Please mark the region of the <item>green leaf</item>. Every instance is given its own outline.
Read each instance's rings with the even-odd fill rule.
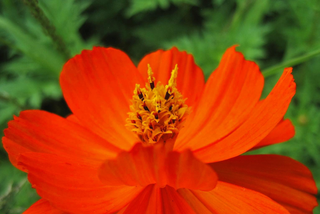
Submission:
[[[131,1],[131,5],[128,9],[126,13],[127,17],[130,17],[139,13],[149,11],[156,10],[154,9],[160,8],[164,10],[168,8],[170,5],[170,3],[172,3],[176,5],[187,4],[192,5],[196,5],[198,4],[198,0],[133,0]]]
[[[49,71],[53,75],[58,76],[58,72],[60,71],[63,64],[63,60],[57,53],[38,41],[19,26],[13,23],[9,20],[0,16],[0,29],[10,34],[10,38],[13,38],[16,45],[22,53],[38,63]]]
[[[61,0],[57,0],[53,1],[49,0],[42,0],[38,2],[40,6],[46,15],[50,20],[55,27],[58,35],[62,37],[71,51],[72,56],[80,53],[84,49],[91,49],[93,45],[99,42],[93,39],[90,43],[85,43],[79,33],[80,28],[87,19],[83,14],[84,10],[88,8],[91,3],[88,1],[83,1],[67,0],[69,1]]]
[[[12,167],[11,163],[7,161],[1,161],[1,164],[0,164],[2,175],[11,175],[9,176],[0,176],[0,212],[3,213],[10,213],[10,214],[14,213],[18,214],[23,212],[34,202],[39,199],[39,197],[34,189],[32,189],[30,183],[27,181],[26,174]]]
[[[235,44],[240,45],[238,50],[244,53],[247,59],[256,60],[262,58],[265,54],[263,47],[267,33],[270,32],[271,27],[268,25],[261,25],[264,14],[268,11],[268,0],[258,1],[246,1],[237,5],[237,9],[233,14],[233,16],[227,15],[230,11],[229,5],[222,5],[213,9],[203,11],[207,21],[205,23],[205,29],[201,32],[196,32],[188,36],[183,36],[165,44],[166,47],[177,46],[182,50],[186,50],[194,55],[196,61],[204,71],[207,78],[217,66],[220,60],[222,55],[227,48]]]

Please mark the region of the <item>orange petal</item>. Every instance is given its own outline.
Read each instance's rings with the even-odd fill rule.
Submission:
[[[265,100],[261,101],[250,113],[244,123],[231,133],[225,137],[202,148],[194,150],[194,155],[204,162],[215,162],[231,158],[239,155],[247,151],[253,147],[266,137],[282,119],[290,103],[291,99],[294,95],[296,86],[293,79],[292,73],[292,68],[286,68],[278,82]]]
[[[293,207],[283,204],[281,204],[282,206],[288,210],[290,214],[313,214],[314,212],[312,211],[308,212],[304,210],[296,209],[298,208]]]
[[[158,188],[154,190],[154,185],[149,185],[126,207],[118,213],[128,214],[132,214],[157,213],[162,213],[161,209],[162,210],[159,192],[159,188]]]
[[[171,187],[168,186],[164,188],[160,188],[155,185],[150,185],[145,188],[145,190],[125,208],[117,214],[127,214],[195,214],[195,213],[185,200]]]
[[[181,190],[178,190],[179,194],[183,197],[189,202],[190,206],[193,206],[196,211],[198,210],[198,204],[202,203],[208,211],[203,212],[206,213],[213,213],[222,214],[229,213],[262,214],[267,213],[290,214],[287,210],[277,203],[272,200],[268,197],[260,193],[241,187],[223,182],[219,181],[215,189],[207,192],[196,190],[189,190],[185,189]],[[194,200],[197,203],[193,203]]]
[[[168,185],[176,189],[180,188],[184,188],[206,190],[210,190],[214,188],[217,181],[217,177],[214,171],[207,165],[194,158],[193,154],[188,150],[180,153],[171,151],[172,152],[166,152],[163,147],[158,146],[144,147],[140,144],[136,144],[130,152],[123,152],[114,160],[107,160],[102,166],[100,172],[100,177],[103,182],[108,185],[115,185],[144,186],[155,183],[162,188]]]
[[[163,85],[167,84],[171,76],[171,72],[177,64],[178,68],[177,87],[179,91],[186,99],[187,97],[186,103],[191,107],[200,96],[204,87],[204,76],[202,70],[195,63],[192,55],[188,54],[184,51],[180,51],[174,47],[167,51],[159,50],[147,55],[141,60],[138,66],[138,69],[143,76],[146,83],[148,75],[147,72],[149,63],[151,67],[156,81],[160,81]]]
[[[281,204],[287,205],[305,212],[311,212],[317,204],[317,200],[313,195],[317,193],[317,189],[311,173],[304,165],[288,157],[276,155],[249,155],[245,156],[241,156],[221,162],[210,164],[217,173],[219,178],[219,180],[245,187],[262,193]]]
[[[98,167],[88,164],[81,163],[69,158],[65,158],[50,154],[38,153],[31,152],[22,154],[19,159],[20,166],[28,172],[28,178],[32,186],[43,199],[47,200],[55,207],[66,212],[83,214],[90,213],[111,213],[123,208],[139,194],[142,188],[138,187],[127,187],[129,186],[113,187],[107,186],[101,183],[98,177]]]
[[[46,200],[45,199],[41,199],[39,200],[26,210],[23,214],[44,214],[42,213],[49,214],[65,214],[65,212],[64,212],[52,207],[50,203]]]
[[[136,83],[143,83],[141,75],[127,55],[118,49],[94,47],[92,51],[85,51],[71,59],[64,65],[60,78],[60,82],[64,96],[71,110],[81,122],[84,125],[95,133],[123,149],[130,149],[137,139],[133,133],[125,128],[125,121]]]
[[[288,119],[281,121],[266,137],[251,149],[252,150],[256,149],[270,145],[281,143],[287,141],[293,137],[294,137],[295,131],[294,127],[290,120]]]
[[[73,114],[70,115],[65,118],[70,121],[72,121],[76,123],[80,124],[80,121],[76,118],[77,117]]]
[[[209,208],[200,200],[196,197],[195,196],[191,190],[187,189],[178,189],[177,191],[179,195],[181,195],[184,199],[195,212],[196,213],[207,214],[211,214],[214,212],[211,212],[210,208]]]
[[[161,189],[162,193],[162,198],[164,210],[164,214],[168,213],[175,214],[175,213],[188,214],[195,213],[192,209],[186,202],[176,191],[176,190],[168,186],[168,187]]]
[[[189,124],[186,123],[186,128],[181,131],[175,145],[176,149],[181,150],[185,148],[190,148],[193,150],[201,148],[221,139],[229,134],[245,121],[260,98],[264,83],[264,79],[258,67],[254,62],[246,60],[243,55],[235,50],[235,45],[227,50],[223,56],[219,66],[211,75],[207,82],[201,98],[196,109],[194,109],[194,115],[190,115],[191,119]]]
[[[26,152],[38,152],[56,154],[66,157],[76,158],[77,160],[86,162],[89,161],[99,164],[106,159],[115,157],[119,150],[119,149],[93,133],[75,123],[74,123],[54,114],[38,110],[29,110],[19,113],[21,115],[8,123],[8,128],[4,130],[5,136],[2,140],[4,148],[5,148],[13,165],[17,167],[17,159],[20,154]]]

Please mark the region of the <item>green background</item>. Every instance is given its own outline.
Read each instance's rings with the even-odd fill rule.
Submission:
[[[61,69],[66,60],[85,49],[90,49],[94,46],[116,47],[126,52],[136,64],[142,56],[159,48],[166,49],[174,46],[193,54],[197,63],[208,77],[218,64],[224,51],[233,44],[239,44],[238,50],[244,53],[247,59],[253,60],[258,63],[266,78],[264,96],[270,91],[286,66],[294,66],[293,73],[297,86],[297,92],[286,115],[295,125],[297,135],[289,142],[260,149],[254,153],[273,153],[289,156],[310,167],[319,188],[320,186],[320,82],[320,0],[161,0],[38,0],[0,0],[0,126],[2,131],[6,127],[7,122],[24,109],[43,109],[64,116],[70,113],[63,99],[58,80]],[[0,214],[21,213],[39,198],[28,182],[25,174],[12,167],[5,151],[0,147]],[[38,5],[40,10],[36,10],[31,4]],[[316,208],[315,213],[320,213],[320,209]]]

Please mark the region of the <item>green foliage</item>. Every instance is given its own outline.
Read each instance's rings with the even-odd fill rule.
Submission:
[[[0,209],[1,213],[6,214],[19,214],[23,212],[27,208],[36,200],[40,198],[35,191],[31,189],[31,185],[27,180],[26,174],[12,167],[12,165],[7,161],[1,163],[1,172],[5,172],[7,176],[1,176],[0,179],[1,184],[0,195]]]
[[[165,49],[174,46],[193,54],[197,63],[208,77],[217,66],[226,48],[238,44],[237,50],[243,52],[246,58],[257,62],[267,76],[263,96],[267,95],[280,76],[284,66],[296,65],[293,72],[297,85],[297,91],[286,116],[295,124],[296,136],[289,142],[260,149],[251,153],[259,154],[268,153],[287,155],[307,165],[312,171],[320,188],[320,122],[320,87],[319,83],[320,75],[320,26],[318,22],[320,15],[320,0],[296,0],[292,1],[282,0],[277,1],[267,0],[147,0],[53,0],[38,0],[40,9],[50,22],[48,25],[41,25],[42,18],[38,15],[33,16],[30,9],[20,0],[1,0],[0,5],[0,126],[2,130],[6,127],[7,121],[24,109],[39,108],[66,115],[68,108],[62,111],[50,107],[60,105],[62,94],[59,85],[59,74],[63,65],[68,58],[61,50],[62,45],[72,56],[97,44],[116,47],[128,53],[136,64],[144,54],[160,48]],[[9,162],[4,150],[0,148],[0,213],[20,213],[39,198],[26,180],[25,174],[15,169]],[[51,25],[54,34],[61,39],[60,44],[48,31]],[[314,213],[320,213],[318,207]]]
[[[43,10],[54,26],[55,26],[57,34],[62,36],[67,45],[69,50],[71,51],[71,55],[79,54],[83,49],[91,49],[92,45],[98,42],[95,40],[85,43],[79,33],[80,28],[86,20],[86,16],[82,15],[82,13],[91,3],[87,1],[77,1],[73,0],[63,1],[64,0],[52,1],[47,0],[45,1],[40,1],[40,5]]]
[[[238,50],[244,53],[245,56],[249,59],[256,60],[264,57],[265,52],[263,46],[266,41],[265,37],[270,30],[270,24],[263,24],[261,23],[264,16],[269,10],[269,1],[265,0],[259,1],[253,1],[248,0],[244,1],[239,1],[236,5],[236,10],[232,13],[232,7],[230,7],[230,1],[210,9],[206,9],[202,12],[205,19],[204,28],[199,32],[195,32],[190,35],[185,35],[170,42],[165,44],[166,48],[175,45],[194,54],[196,61],[204,71],[207,78],[216,67],[217,67],[222,55],[227,48],[235,44],[239,45]]]
[[[147,11],[151,11],[156,9],[159,8],[164,9],[168,9],[170,5],[170,3],[172,3],[178,6],[184,4],[195,5],[199,4],[197,0],[134,0],[130,2],[132,3],[126,12],[126,14],[129,18],[130,17],[139,13]]]
[[[57,49],[54,42],[49,36],[45,34],[41,26],[20,1],[13,1],[5,0],[0,3],[2,8],[0,18],[0,41],[4,41],[10,46],[10,61],[1,65],[0,70],[1,77],[0,82],[0,123],[12,118],[12,113],[17,114],[20,110],[30,108],[40,108],[43,100],[47,98],[56,100],[61,98],[61,91],[58,83],[59,73],[66,59]],[[40,2],[40,6],[55,28],[57,33],[62,37],[71,53],[74,55],[84,49],[92,47],[92,42],[85,43],[78,32],[85,19],[80,13],[90,5],[86,2],[65,1],[61,0],[53,1],[44,0]]]

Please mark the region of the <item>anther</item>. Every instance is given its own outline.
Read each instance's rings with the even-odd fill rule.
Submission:
[[[141,92],[139,93],[138,91],[138,95],[142,102],[144,99],[144,97],[142,93]]]
[[[149,111],[149,110],[145,103],[143,103],[143,106],[144,110]]]
[[[166,93],[165,98],[167,101],[170,97],[170,95],[169,90],[171,89],[168,89]]]
[[[148,64],[148,79],[151,89],[154,89],[154,83],[155,77],[154,79],[153,74],[150,64]]]
[[[144,99],[144,97],[141,91],[140,86],[139,84],[136,84],[135,93],[138,95],[139,99],[143,101]]]

